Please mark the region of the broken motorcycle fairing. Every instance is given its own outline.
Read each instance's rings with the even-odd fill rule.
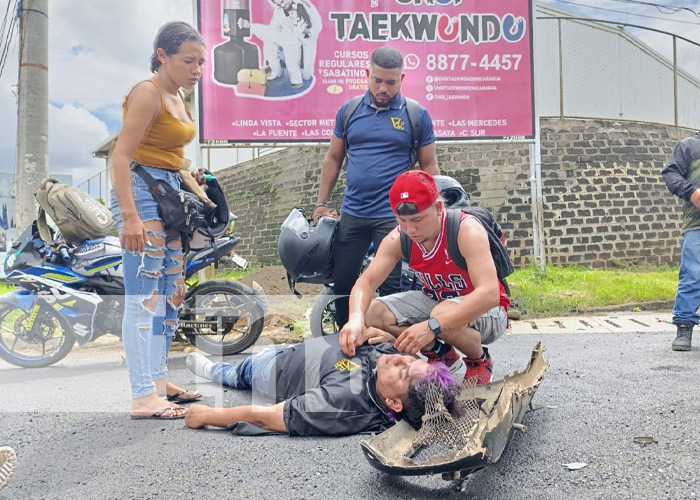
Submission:
[[[458,417],[451,417],[439,402],[430,409],[427,404],[421,430],[414,430],[406,421],[401,421],[388,430],[360,442],[364,455],[372,466],[386,473],[400,475],[420,475],[442,473],[445,480],[459,479],[499,460],[515,429],[525,429],[521,422],[546,371],[547,365],[542,344],[538,343],[534,348],[530,362],[524,370],[484,385],[465,384],[459,397],[465,411]]]

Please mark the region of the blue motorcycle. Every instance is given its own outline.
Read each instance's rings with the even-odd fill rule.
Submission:
[[[25,229],[9,250],[4,265],[6,279],[17,286],[15,290],[0,297],[0,358],[14,365],[22,367],[44,367],[56,363],[69,353],[76,341],[81,346],[107,333],[121,336],[124,288],[121,266],[121,250],[118,238],[111,236],[85,242],[73,249],[61,240],[47,244],[40,238],[35,222]],[[189,342],[208,353],[219,355],[235,354],[251,346],[258,338],[263,328],[267,305],[263,290],[255,282],[252,289],[233,280],[211,280],[188,288],[179,316],[178,334],[187,338]],[[189,252],[186,263],[186,280],[199,271],[226,258],[232,258],[235,263],[246,262],[232,251],[240,238],[225,234],[199,250]]]

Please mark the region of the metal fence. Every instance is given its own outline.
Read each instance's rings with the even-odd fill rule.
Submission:
[[[540,15],[535,20],[535,38],[536,102],[539,116],[549,116],[614,119],[652,122],[700,130],[700,45],[676,35],[635,25],[580,18]]]
[[[202,160],[202,165],[204,168],[211,169],[212,163],[212,150],[219,156],[218,161],[232,165],[258,158],[276,151],[281,148],[238,146],[223,146],[221,147],[204,147],[204,152]],[[76,186],[95,198],[100,200],[109,206],[111,189],[108,168],[81,182]]]

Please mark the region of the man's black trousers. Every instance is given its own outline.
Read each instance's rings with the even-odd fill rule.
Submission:
[[[395,217],[378,219],[360,218],[342,213],[336,230],[333,249],[334,259],[334,294],[342,296],[335,301],[336,309],[336,319],[340,328],[348,321],[348,296],[359,275],[363,260],[369,248],[371,241],[377,249],[381,240],[397,226]],[[390,275],[378,290],[381,296],[390,295],[401,291],[401,262],[399,262]]]

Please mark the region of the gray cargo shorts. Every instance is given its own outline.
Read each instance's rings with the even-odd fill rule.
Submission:
[[[395,317],[399,326],[409,326],[429,319],[431,311],[439,302],[427,296],[420,291],[412,290],[373,299],[380,301],[387,306]],[[468,325],[481,334],[481,344],[490,344],[499,338],[504,332],[507,326],[507,311],[499,305],[491,309]],[[452,298],[446,300],[458,303],[466,296]]]

